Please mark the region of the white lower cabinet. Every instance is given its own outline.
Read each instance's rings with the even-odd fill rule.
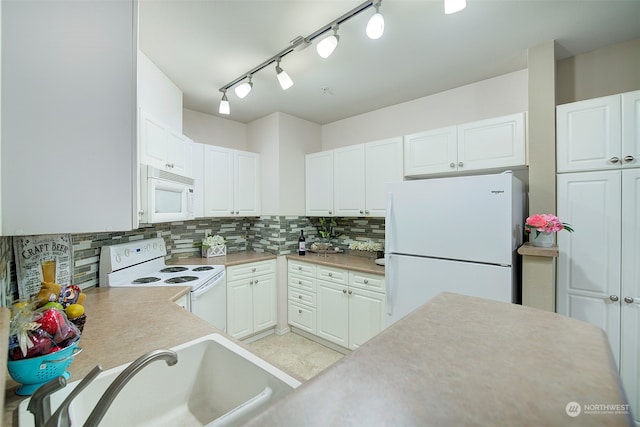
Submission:
[[[290,260],[288,270],[288,292],[289,324],[331,342],[352,350],[358,347],[383,330],[385,299],[384,276]]]
[[[276,293],[275,278],[276,264],[275,260],[255,262],[236,266],[227,267],[226,271],[227,277],[227,333],[237,339],[244,338],[267,329],[276,325],[277,316],[276,309]]]

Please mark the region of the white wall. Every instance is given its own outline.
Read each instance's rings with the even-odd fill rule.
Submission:
[[[285,114],[280,114],[280,133],[279,137],[280,145],[280,206],[279,215],[294,215],[305,216],[305,154],[321,151],[321,125]]]
[[[168,126],[175,131],[182,133],[183,127],[183,92],[142,52],[138,49],[138,106],[155,118]]]
[[[182,110],[183,118],[183,133],[195,142],[249,151],[247,148],[247,126],[242,123],[187,109]]]
[[[433,129],[524,111],[528,108],[527,70],[526,69],[429,96],[383,108],[322,126],[322,151],[330,149]]]

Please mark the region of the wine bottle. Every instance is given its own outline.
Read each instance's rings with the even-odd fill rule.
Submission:
[[[305,243],[306,239],[305,239],[303,230],[301,230],[300,235],[298,241],[298,246],[299,244],[298,251],[299,255],[304,256],[306,252]]]

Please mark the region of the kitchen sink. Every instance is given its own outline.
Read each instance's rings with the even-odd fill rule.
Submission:
[[[242,424],[274,402],[297,388],[301,383],[218,333],[215,333],[172,348],[178,354],[178,364],[169,367],[161,360],[148,365],[129,381],[116,397],[102,420],[100,426],[229,426]],[[69,411],[73,425],[82,425],[108,386],[129,364],[125,364],[103,372],[74,399]],[[53,412],[80,381],[75,381],[51,396],[51,407]],[[19,405],[19,426],[34,426],[34,416],[27,411],[28,399]]]

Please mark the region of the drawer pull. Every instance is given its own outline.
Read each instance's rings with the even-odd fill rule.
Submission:
[[[302,270],[302,267],[300,266],[298,266],[298,270]]]
[[[303,299],[303,296],[301,295],[299,295],[299,299]]]
[[[364,284],[368,284],[368,279],[364,279]]]
[[[331,272],[329,272],[328,275],[329,277],[333,277]]]
[[[302,314],[302,310],[299,309],[298,312],[300,314]]]
[[[252,272],[255,272],[256,270],[255,266],[253,269],[252,267]]]
[[[298,284],[300,284],[301,286],[302,282],[301,279],[300,281],[299,279]]]
[[[352,291],[350,289],[348,292],[349,295],[352,295]]]
[[[343,294],[346,294],[347,292],[347,290],[345,289],[343,289]]]

